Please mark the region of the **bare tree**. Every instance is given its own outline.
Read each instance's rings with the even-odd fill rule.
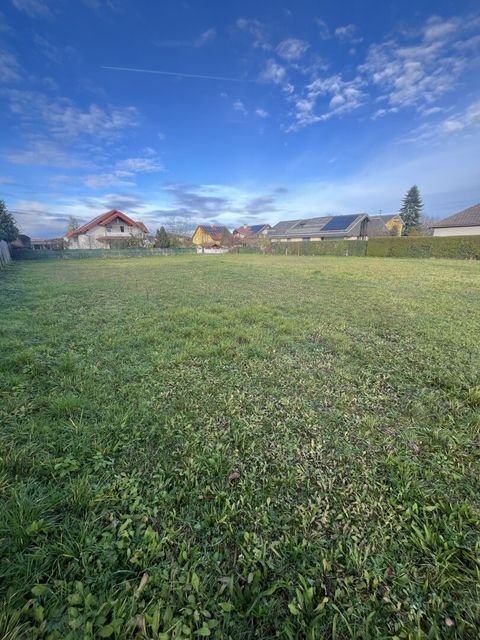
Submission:
[[[69,215],[67,225],[67,233],[68,233],[77,229],[80,225],[78,218],[73,215]]]

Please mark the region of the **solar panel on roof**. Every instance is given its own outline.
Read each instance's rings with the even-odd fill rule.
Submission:
[[[355,220],[359,216],[355,215],[344,215],[342,216],[335,216],[323,227],[322,231],[337,231],[346,230]]]

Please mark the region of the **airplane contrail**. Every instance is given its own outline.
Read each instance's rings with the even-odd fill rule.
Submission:
[[[101,69],[122,71],[151,74],[189,78],[225,81],[242,83],[247,82],[252,82],[252,81],[229,77],[193,74],[184,73],[159,70],[133,68],[110,66],[102,66]]]

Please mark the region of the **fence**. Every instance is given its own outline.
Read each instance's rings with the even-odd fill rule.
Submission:
[[[10,251],[9,250],[8,245],[5,240],[0,240],[0,268],[2,268],[9,264],[11,261]]]
[[[172,248],[168,249],[146,248],[112,249],[107,250],[101,249],[55,250],[35,250],[22,248],[22,249],[12,249],[12,258],[15,260],[32,260],[51,259],[64,260],[77,259],[100,258],[104,259],[142,257],[180,255],[197,253],[195,248]]]
[[[480,260],[480,236],[435,237],[431,236],[421,237],[386,237],[352,241],[337,240],[274,243],[266,250],[259,247],[240,247],[235,249],[234,253],[270,253],[274,255],[311,256],[348,256],[429,258],[472,259]],[[11,248],[11,257],[16,260],[58,259],[119,258],[163,256],[196,254],[196,248],[146,249],[138,248],[105,250],[99,249],[54,251]],[[0,242],[0,267],[11,261],[8,246],[5,242]]]

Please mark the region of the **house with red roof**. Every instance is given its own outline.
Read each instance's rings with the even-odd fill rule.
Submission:
[[[233,237],[236,244],[245,246],[254,245],[258,245],[268,238],[268,233],[271,228],[271,224],[261,224],[249,225],[245,224],[233,230]]]
[[[143,222],[135,221],[119,210],[113,209],[97,217],[80,227],[66,234],[65,239],[68,249],[108,249],[118,247],[125,247],[131,245],[141,245],[145,240],[148,233],[148,229]]]

